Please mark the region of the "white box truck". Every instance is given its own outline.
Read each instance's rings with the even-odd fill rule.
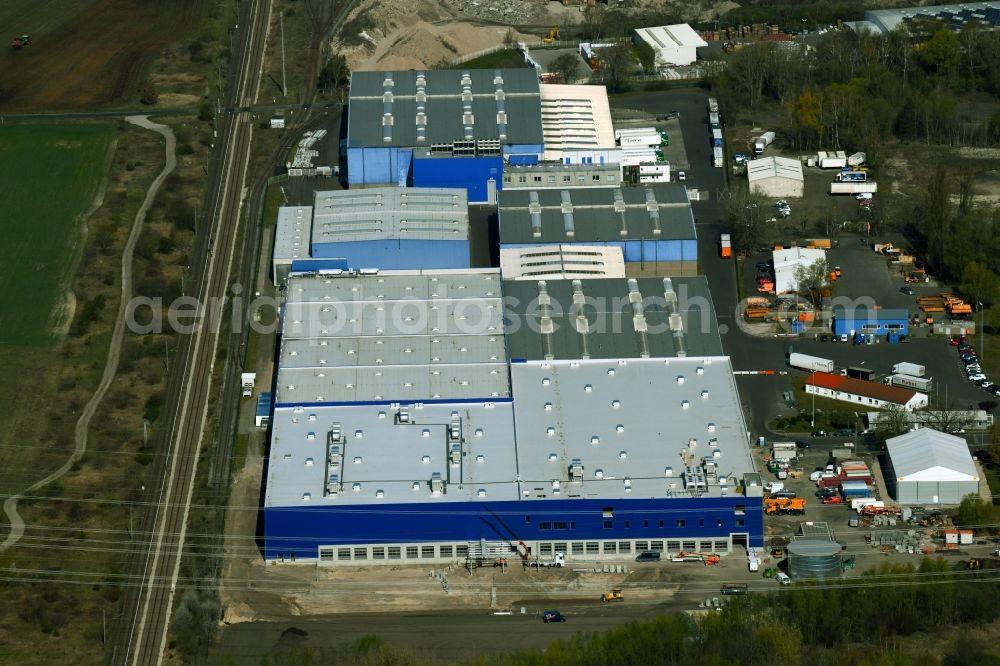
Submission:
[[[892,368],[892,373],[895,374],[909,375],[915,377],[926,377],[926,371],[925,366],[908,362],[896,363]]]
[[[655,127],[642,127],[640,128],[628,128],[615,130],[615,139],[619,140],[624,136],[645,135],[658,134]]]
[[[713,166],[717,168],[723,167],[724,161],[723,149],[717,146],[713,148]]]
[[[902,374],[895,374],[885,378],[885,383],[894,386],[915,390],[920,392],[929,393],[933,382],[930,378],[918,377]]]
[[[810,371],[833,372],[835,366],[832,360],[822,358],[794,352],[789,355],[789,365],[798,368]]]
[[[877,183],[874,181],[865,181],[863,182],[831,182],[830,190],[830,194],[848,194],[875,193],[877,190]]]
[[[772,132],[766,132],[756,139],[754,145],[754,155],[759,156],[764,152],[765,148],[773,143],[776,137],[775,132],[771,131]]]
[[[242,396],[247,397],[251,396],[255,385],[256,373],[241,373]]]
[[[827,152],[821,151],[817,153],[817,165],[821,168],[842,168],[847,166],[847,157],[845,151],[831,151]]]

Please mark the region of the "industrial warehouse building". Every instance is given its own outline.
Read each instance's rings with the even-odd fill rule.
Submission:
[[[540,157],[543,153],[543,134],[539,82],[533,68],[510,69],[405,71],[393,72],[352,72],[346,145],[348,186],[359,187],[388,184],[467,189],[470,202],[493,203],[501,180],[505,157],[521,155]]]
[[[1000,3],[995,1],[988,2],[976,2],[918,7],[872,10],[866,11],[862,21],[846,23],[857,31],[867,30],[885,34],[918,18],[937,20],[957,31],[970,24],[977,23],[986,28],[1000,27]]]
[[[697,240],[692,210],[685,187],[679,184],[657,184],[636,187],[541,189],[524,189],[506,190],[500,193],[498,209],[500,248],[521,248],[543,245],[575,244],[621,248],[625,259],[626,274],[630,276],[689,276],[697,274]]]
[[[890,465],[886,473],[886,480],[889,492],[899,504],[914,505],[944,504],[957,505],[968,494],[979,494],[980,478],[966,440],[960,437],[944,433],[930,428],[922,428],[887,440],[886,445]]]
[[[614,148],[616,144],[606,87],[602,85],[563,85],[539,84],[544,145],[544,160],[549,161],[564,162],[565,153]]]
[[[644,550],[720,552],[763,543],[761,490],[754,469],[730,361],[723,353],[705,278],[506,281],[494,270],[291,276],[284,319],[263,508],[264,555],[268,560],[307,560],[332,565],[464,562],[516,554],[549,557],[562,551],[570,562],[629,559]]]
[[[633,40],[635,44],[644,43],[651,47],[655,55],[655,62],[657,67],[671,66],[681,66],[693,64],[697,59],[697,48],[707,47],[707,42],[703,39],[687,24],[677,24],[673,25],[641,28],[636,29],[633,34]]]
[[[747,173],[750,191],[759,191],[764,197],[781,198],[801,198],[804,194],[804,177],[801,163],[797,160],[774,156],[747,161]]]
[[[878,336],[886,336],[890,334],[904,336],[909,334],[909,311],[904,308],[875,309],[861,306],[852,308],[848,308],[844,306],[835,306],[833,310],[833,332],[837,335],[852,335],[856,333],[872,334]]]
[[[775,293],[779,294],[798,291],[798,271],[813,265],[818,261],[825,261],[826,257],[825,250],[815,248],[794,247],[772,251],[773,268],[775,276]]]
[[[276,285],[283,284],[290,273],[329,270],[446,268],[466,268],[470,266],[469,216],[465,189],[383,187],[354,190],[314,192],[314,206],[279,207],[273,258],[273,274]]]
[[[806,393],[851,403],[857,406],[870,407],[881,409],[892,406],[898,406],[910,411],[928,406],[928,398],[927,394],[894,386],[823,372],[813,372],[807,380],[805,386]]]
[[[541,163],[521,165],[513,164],[506,165],[503,177],[503,189],[551,189],[571,187],[614,187],[622,184],[622,168],[618,162],[601,162],[599,163],[568,164],[560,163]]]

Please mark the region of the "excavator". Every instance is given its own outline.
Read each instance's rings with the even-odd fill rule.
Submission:
[[[790,499],[782,498],[769,498],[764,500],[764,510],[766,515],[800,515],[805,513],[806,500],[799,498]]]
[[[25,34],[20,36],[13,38],[12,43],[12,49],[16,50],[20,50],[27,47],[31,45],[31,39],[30,35]]]
[[[550,44],[558,40],[560,36],[560,28],[557,26],[553,26],[550,30],[547,36],[543,37],[543,43]]]
[[[713,553],[704,553],[680,551],[675,556],[671,558],[671,561],[680,562],[695,562],[699,561],[703,562],[705,566],[714,566],[719,564],[722,558],[718,555]]]

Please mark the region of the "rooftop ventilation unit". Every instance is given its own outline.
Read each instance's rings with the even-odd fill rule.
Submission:
[[[659,206],[651,189],[647,189],[645,192],[646,198],[646,205],[653,235],[658,236],[662,233],[659,210]]]
[[[451,444],[450,451],[450,461],[452,465],[460,465],[462,458],[462,449],[461,444]]]
[[[569,467],[569,480],[572,482],[580,482],[583,480],[584,468],[580,459],[573,459]]]
[[[561,211],[563,215],[564,229],[567,238],[573,238],[575,235],[575,226],[573,212],[573,206],[569,192],[565,190],[560,192],[561,202]]]
[[[541,206],[539,200],[538,193],[532,190],[529,194],[529,201],[528,210],[531,218],[532,234],[534,238],[541,238],[542,232]]]
[[[405,409],[400,409],[396,414],[396,424],[410,424],[412,423],[409,410]]]
[[[445,486],[440,474],[436,472],[431,475],[430,485],[431,491],[433,495],[439,495],[445,492]]]

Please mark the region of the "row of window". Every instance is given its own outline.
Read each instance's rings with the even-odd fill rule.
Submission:
[[[605,182],[610,184],[614,184],[618,182],[618,177],[613,173],[599,174],[592,174],[590,178],[591,182]],[[545,177],[545,181],[549,184],[555,184],[557,179],[555,174],[549,174]],[[516,182],[524,184],[529,183],[528,176],[518,174]],[[572,182],[572,174],[561,174],[561,182],[566,183]],[[587,178],[585,173],[578,173],[576,177],[577,182],[581,183],[586,182]],[[508,185],[514,182],[514,176],[510,175],[504,175],[503,182]],[[535,175],[531,177],[531,182],[536,183],[542,183],[543,179],[542,175]]]
[[[648,551],[665,552],[685,551],[723,553],[729,552],[729,541],[724,539],[702,539],[698,540],[645,540],[538,542],[538,551],[540,556],[553,556],[557,551],[572,556],[627,555]],[[463,560],[469,555],[468,544],[457,544],[437,545],[424,544],[422,545],[388,546],[319,547],[319,559],[321,563],[385,561],[391,560],[453,559]],[[279,555],[279,560],[284,561],[283,557]]]
[[[575,522],[539,522],[537,528],[541,531],[575,529],[576,527]],[[603,529],[614,529],[614,520],[603,520]],[[675,521],[675,528],[685,528],[687,524],[686,519],[679,519]],[[738,518],[734,520],[735,526],[740,527],[744,526],[744,519]],[[651,527],[651,521],[647,520],[642,520],[642,528],[647,529]],[[622,523],[623,529],[631,529],[631,521],[627,520]],[[722,519],[716,519],[715,528],[723,528],[723,523]],[[656,527],[661,529],[665,527],[665,520],[658,520]],[[698,527],[705,527],[705,519],[701,518],[698,521]],[[530,518],[526,517],[526,522],[530,522]]]

